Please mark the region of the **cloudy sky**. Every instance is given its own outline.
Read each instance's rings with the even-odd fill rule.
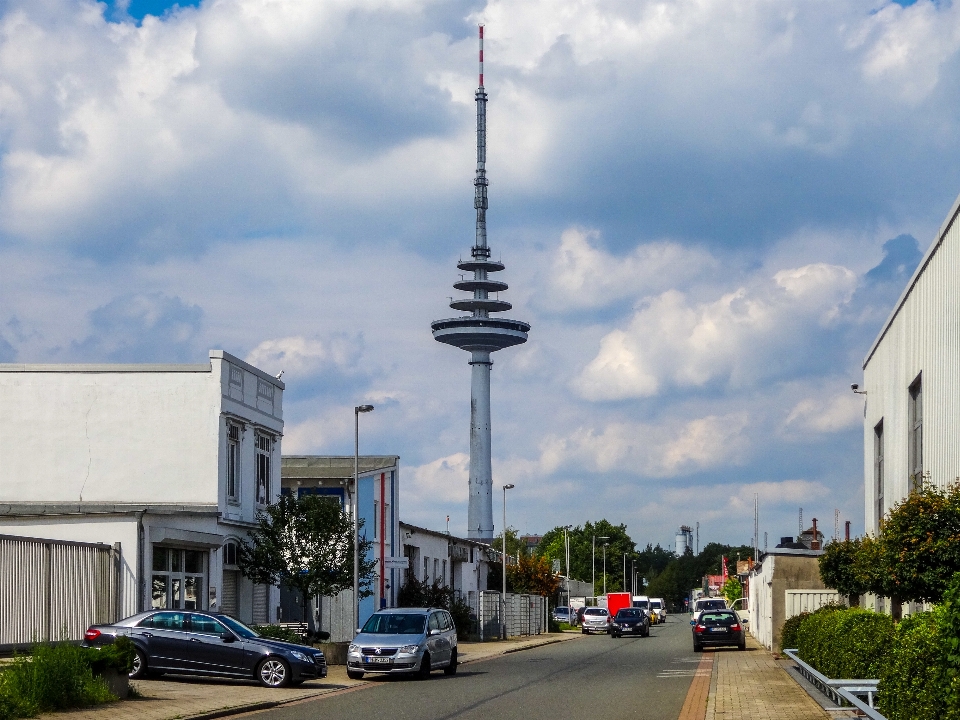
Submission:
[[[202,361],[209,348],[224,348],[273,373],[285,370],[286,453],[352,454],[353,405],[371,401],[378,409],[363,419],[362,450],[402,456],[402,517],[422,525],[465,531],[470,378],[466,354],[432,340],[428,323],[449,316],[456,261],[472,244],[477,22],[485,23],[489,108],[490,244],[506,264],[511,316],[533,324],[528,344],[495,355],[493,402],[495,484],[513,482],[508,522],[527,533],[604,517],[624,524],[637,542],[670,542],[678,524],[700,522],[701,542],[751,543],[754,493],[760,498],[761,536],[796,534],[798,507],[832,531],[834,510],[863,530],[861,400],[850,392],[868,347],[960,189],[960,8],[946,0],[903,5],[879,0],[474,0],[212,0],[176,5],[160,0],[0,0],[0,362]]]

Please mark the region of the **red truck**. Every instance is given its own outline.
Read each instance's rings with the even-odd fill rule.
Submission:
[[[627,592],[607,593],[607,608],[611,618],[615,616],[620,609],[631,607],[632,603],[631,593]]]

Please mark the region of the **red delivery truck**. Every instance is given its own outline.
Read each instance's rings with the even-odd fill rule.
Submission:
[[[611,618],[615,616],[618,611],[623,608],[629,608],[632,604],[631,594],[628,592],[607,593],[607,607]]]

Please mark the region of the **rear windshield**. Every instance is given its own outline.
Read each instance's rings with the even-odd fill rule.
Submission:
[[[651,601],[651,607],[655,609],[659,609],[662,607],[662,603],[657,600],[653,600],[655,601]]]
[[[618,611],[616,615],[617,619],[632,618],[637,618],[642,616],[642,610],[639,608],[626,608]]]
[[[568,608],[564,606],[559,606],[554,609],[558,613],[566,613],[568,612]]]
[[[735,624],[737,620],[736,616],[730,612],[705,612],[701,617],[701,623],[706,624],[721,624],[725,625],[730,624]]]
[[[641,601],[633,601],[633,605],[634,607],[647,609],[649,606],[649,601],[643,600]]]
[[[587,608],[584,612],[585,615],[607,615],[608,611],[603,608],[598,608]]]
[[[375,613],[368,620],[362,628],[362,632],[376,634],[422,634],[425,630],[426,616],[406,613]]]

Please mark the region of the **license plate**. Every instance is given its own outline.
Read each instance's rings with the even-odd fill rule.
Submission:
[[[713,627],[715,628],[711,628],[711,632],[725,632],[726,630],[725,628],[719,627]]]
[[[388,657],[367,657],[363,659],[366,663],[377,664],[388,664],[392,662],[392,659]]]

